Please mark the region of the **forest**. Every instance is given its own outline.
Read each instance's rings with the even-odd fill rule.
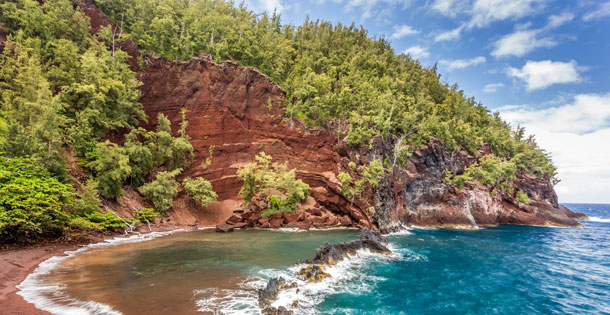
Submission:
[[[371,37],[363,27],[308,20],[301,25],[282,24],[280,15],[257,14],[231,1],[191,0],[94,0],[95,4],[115,21],[120,30],[107,27],[91,35],[89,19],[72,0],[13,0],[0,3],[0,23],[8,38],[3,44],[0,62],[0,239],[11,242],[42,237],[57,237],[73,231],[112,228],[126,223],[103,206],[103,200],[120,197],[123,185],[130,185],[154,205],[154,209],[139,209],[142,222],[169,210],[180,185],[204,207],[217,199],[211,184],[203,178],[177,180],[194,152],[185,128],[188,124],[185,113],[177,133],[173,134],[169,120],[160,114],[156,131],[139,128],[147,119],[138,100],[140,83],[126,62],[129,56],[115,46],[115,42],[131,38],[143,52],[156,53],[171,60],[185,60],[201,54],[211,54],[216,62],[231,60],[239,64],[257,68],[286,91],[286,116],[302,119],[311,128],[324,126],[329,119],[337,118],[350,122],[347,134],[339,135],[350,147],[368,145],[373,138],[394,135],[400,139],[395,154],[404,160],[417,148],[437,138],[452,152],[464,151],[475,157],[483,143],[490,146],[494,156],[473,165],[463,174],[447,174],[447,183],[460,187],[466,181],[477,181],[509,192],[516,172],[549,178],[556,183],[556,170],[548,154],[519,126],[513,128],[454,84],[443,82],[435,66],[425,67],[408,55],[395,53],[387,39]],[[69,157],[75,157],[88,178],[80,181],[70,174]],[[344,194],[349,195],[360,189],[344,174]],[[108,141],[106,136],[117,132],[125,133],[125,142],[120,144]]]

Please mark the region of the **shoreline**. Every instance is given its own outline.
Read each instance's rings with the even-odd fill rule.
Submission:
[[[213,226],[182,227],[177,225],[173,230],[162,226],[137,234],[125,235],[121,233],[115,233],[106,235],[98,234],[89,234],[86,238],[77,240],[73,242],[58,242],[34,245],[29,247],[0,250],[0,302],[2,306],[0,314],[52,314],[36,307],[33,302],[28,302],[19,292],[18,286],[25,282],[28,277],[35,274],[41,264],[55,257],[67,257],[81,251],[103,246],[109,246],[140,238],[144,241],[158,237],[159,236],[145,237],[151,234],[159,233],[163,236],[179,232],[185,232],[208,229],[213,229]],[[456,227],[438,226],[424,226],[410,225],[402,232],[414,229],[456,229]],[[308,232],[308,230],[303,230],[284,228],[278,229],[263,229],[272,231],[287,232]],[[462,227],[457,230],[477,230],[481,228],[466,228]],[[540,227],[557,227],[553,226],[543,225]],[[351,229],[349,228],[334,228],[338,229]],[[327,229],[313,229],[314,231]]]
[[[27,302],[23,297],[18,294],[19,290],[17,286],[36,270],[41,263],[53,257],[65,255],[65,252],[75,250],[87,244],[88,243],[51,243],[45,245],[27,248],[0,251],[0,303],[2,307],[0,314],[51,314],[35,307],[34,304]]]
[[[166,235],[178,232],[184,232],[197,230],[210,229],[210,226],[187,227],[178,227],[171,229],[161,226],[148,231],[139,232],[139,234],[124,235],[123,233],[101,234],[88,234],[86,238],[80,239],[73,242],[53,242],[0,250],[0,306],[0,315],[21,314],[49,315],[49,312],[38,308],[32,302],[28,302],[19,292],[23,291],[18,288],[29,276],[35,274],[41,264],[55,257],[67,257],[77,252],[100,246],[106,246],[120,243],[135,238],[144,237],[143,240],[153,239],[144,236],[154,233],[162,233]]]

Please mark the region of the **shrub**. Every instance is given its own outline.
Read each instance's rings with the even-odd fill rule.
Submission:
[[[531,201],[528,195],[524,192],[520,190],[517,193],[515,200],[519,202],[528,205],[529,205]]]
[[[180,169],[175,169],[177,170],[159,172],[154,181],[145,184],[139,188],[140,193],[147,199],[151,201],[155,207],[156,210],[162,213],[169,209],[173,206],[173,200],[177,193],[178,183],[174,178],[183,171]]]
[[[159,217],[161,215],[157,212],[153,210],[155,209],[149,208],[145,208],[141,210],[136,210],[136,217],[139,222],[144,223],[154,222],[155,218]]]
[[[244,181],[239,196],[245,201],[246,205],[250,205],[254,196],[259,193],[268,199],[269,203],[273,205],[266,214],[276,211],[285,212],[294,211],[298,202],[304,201],[309,194],[309,185],[300,180],[295,178],[295,169],[289,170],[286,164],[271,163],[272,157],[262,152],[255,157],[255,162],[247,165],[239,169],[237,173],[238,177]]]
[[[191,195],[194,199],[200,201],[203,206],[205,207],[217,200],[217,194],[213,190],[212,186],[210,182],[201,177],[194,179],[189,178],[191,177],[187,177],[183,180],[182,184],[186,190],[187,194]]]
[[[485,155],[477,162],[465,169],[464,173],[451,178],[451,172],[446,172],[445,180],[449,182],[461,190],[465,183],[470,181],[474,182],[478,182],[489,187],[493,190],[491,191],[498,190],[512,193],[513,188],[512,181],[515,179],[516,167],[514,163],[510,161],[506,161],[491,155]]]
[[[48,170],[42,166],[39,159],[26,157],[18,157],[10,158],[0,155],[0,238],[15,241],[22,237],[34,237],[44,234],[61,234],[68,222],[69,218],[65,208],[72,204],[73,196],[71,185],[59,182],[56,177],[52,176]]]
[[[87,167],[93,170],[96,174],[96,180],[98,184],[98,188],[101,195],[107,198],[115,198],[121,196],[122,183],[130,176],[132,169],[129,162],[129,156],[125,154],[124,148],[117,145],[109,141],[96,144],[96,149],[87,157],[92,161],[87,164]]]

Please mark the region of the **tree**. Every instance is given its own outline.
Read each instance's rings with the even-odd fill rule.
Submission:
[[[254,196],[260,193],[264,197],[276,208],[270,212],[266,212],[267,216],[277,211],[286,212],[295,210],[296,204],[305,200],[309,194],[309,185],[296,178],[296,173],[294,169],[289,170],[286,164],[271,163],[272,157],[262,152],[255,157],[255,162],[241,167],[237,172],[237,176],[244,181],[241,189],[239,195],[247,204],[251,203]]]
[[[122,184],[131,174],[132,169],[129,162],[129,156],[125,154],[125,149],[109,141],[96,144],[95,151],[88,157],[94,159],[87,164],[87,167],[94,171],[99,190],[101,195],[107,198],[114,198],[122,196]]]
[[[177,195],[179,183],[174,178],[182,172],[182,169],[175,169],[177,170],[158,172],[154,181],[145,184],[139,188],[140,193],[147,199],[151,201],[157,211],[164,213],[173,206],[173,198]]]
[[[213,190],[212,186],[210,182],[201,177],[194,179],[189,178],[191,177],[186,177],[182,183],[187,193],[193,197],[196,200],[200,201],[203,206],[205,207],[217,200],[217,194]]]
[[[29,156],[38,158],[45,166],[55,174],[61,175],[65,173],[61,156],[62,152],[63,137],[60,130],[64,119],[57,113],[61,106],[50,90],[48,82],[43,75],[38,56],[34,55],[21,45],[8,39],[0,59],[0,115],[5,125],[0,136],[0,151],[4,151],[8,156]]]

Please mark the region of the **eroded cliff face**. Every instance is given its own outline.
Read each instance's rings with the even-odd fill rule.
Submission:
[[[468,185],[461,191],[443,182],[446,170],[458,173],[478,159],[462,152],[450,154],[440,142],[433,141],[410,157],[405,168],[395,167],[374,187],[367,186],[361,195],[352,199],[344,197],[336,174],[347,169],[349,160],[363,166],[375,159],[383,160],[392,158],[395,138],[375,139],[372,145],[352,149],[336,136],[338,129],[346,129],[340,121],[332,121],[324,129],[308,129],[299,120],[286,117],[283,104],[285,94],[281,88],[255,69],[227,62],[217,64],[209,57],[203,56],[184,62],[167,62],[162,58],[145,58],[146,69],[139,73],[139,79],[143,82],[141,101],[149,118],[146,128],[154,128],[157,114],[164,113],[177,127],[181,119],[180,109],[187,108],[188,132],[195,150],[195,158],[182,176],[203,177],[211,181],[220,198],[217,204],[205,209],[197,207],[186,195],[180,195],[174,206],[176,212],[186,209],[195,217],[208,213],[203,217],[226,219],[236,210],[240,210],[237,194],[242,184],[236,175],[237,168],[253,161],[254,156],[262,151],[298,170],[298,176],[311,186],[311,196],[299,210],[296,216],[277,215],[268,219],[244,218],[238,211],[229,223],[243,222],[251,226],[272,227],[286,226],[315,227],[340,225],[380,229],[384,232],[396,231],[403,225],[470,227],[507,223],[513,224],[557,225],[574,226],[579,224],[570,217],[576,215],[559,207],[556,195],[548,178],[537,178],[520,174],[515,182],[517,188],[527,193],[532,201],[529,205],[517,202],[513,196],[503,193],[492,194],[489,188],[481,185]],[[213,147],[210,167],[203,168],[202,164],[210,155],[209,147]],[[489,149],[482,146],[478,157],[489,153]]]
[[[490,188],[480,185],[468,185],[461,191],[443,182],[446,170],[459,173],[490,150],[484,145],[476,158],[463,152],[450,154],[439,141],[433,141],[428,145],[415,151],[404,167],[395,167],[374,187],[367,185],[362,193],[355,197],[344,197],[337,174],[348,169],[349,161],[366,166],[371,160],[391,158],[397,138],[374,139],[371,145],[352,148],[336,136],[339,129],[343,135],[348,128],[345,122],[334,120],[321,129],[307,129],[300,120],[287,117],[284,110],[285,92],[258,70],[230,62],[216,63],[208,56],[197,57],[185,62],[170,62],[162,58],[148,55],[142,59],[136,45],[128,39],[119,46],[133,57],[129,63],[143,83],[141,101],[148,118],[145,128],[155,129],[157,114],[164,113],[176,129],[180,125],[182,108],[187,109],[188,131],[195,153],[193,161],[180,178],[201,176],[210,181],[218,195],[218,201],[207,207],[202,207],[181,191],[164,221],[180,225],[212,225],[226,222],[232,226],[269,227],[287,226],[300,228],[342,226],[377,229],[386,232],[398,231],[402,225],[461,227],[473,227],[500,224],[521,224],[579,226],[574,218],[584,217],[559,205],[553,188],[548,178],[536,178],[519,173],[515,189],[525,191],[531,200],[529,205],[517,202],[513,196],[503,193],[491,194]],[[288,162],[289,167],[297,169],[297,176],[310,185],[311,196],[292,214],[279,214],[266,219],[243,210],[237,196],[242,184],[236,175],[237,169],[248,163],[261,151],[273,156],[275,162]],[[107,206],[129,218],[134,210],[146,205],[137,192],[126,188],[126,196],[116,201],[107,201]],[[112,22],[88,0],[79,0],[78,4],[91,19],[93,32]],[[144,62],[143,69],[138,68],[138,57]],[[202,166],[209,157],[212,164]]]

